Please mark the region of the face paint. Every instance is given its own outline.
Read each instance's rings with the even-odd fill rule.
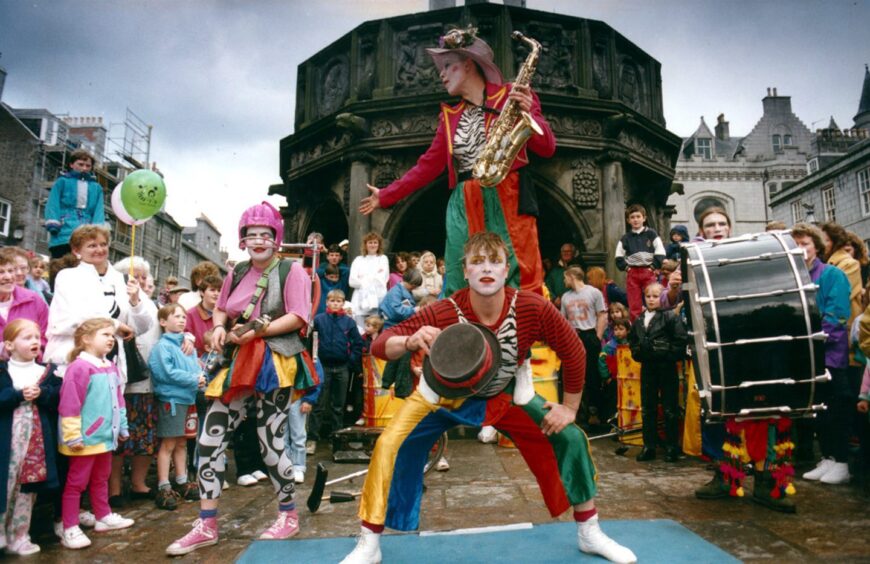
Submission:
[[[246,250],[253,261],[260,262],[270,260],[275,251],[276,244],[271,228],[255,226],[247,228],[246,235],[244,239]]]
[[[492,296],[502,290],[506,283],[509,267],[504,251],[500,250],[496,253],[488,254],[482,249],[478,252],[473,252],[466,256],[464,266],[465,276],[472,291],[483,296]]]

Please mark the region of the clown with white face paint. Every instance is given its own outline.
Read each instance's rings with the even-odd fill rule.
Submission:
[[[495,233],[483,232],[471,235],[464,249],[464,273],[469,286],[423,309],[405,321],[384,331],[372,345],[372,355],[391,361],[410,351],[432,352],[417,389],[405,401],[376,442],[360,503],[361,533],[357,546],[342,563],[348,564],[381,562],[380,536],[385,527],[406,531],[418,529],[424,461],[436,439],[444,432],[457,425],[477,426],[491,425],[513,439],[537,479],[547,507],[554,518],[572,507],[578,526],[578,546],[581,551],[600,555],[614,562],[636,562],[635,554],[606,536],[600,528],[594,502],[597,477],[584,432],[574,423],[585,375],[585,351],[573,329],[551,303],[538,294],[508,287],[508,253],[504,241]],[[480,360],[463,379],[446,380],[434,369],[438,337],[458,334],[456,325],[473,324],[486,338],[488,344]],[[562,403],[549,402],[534,392],[528,359],[532,343],[543,339],[555,350],[563,364],[564,399]],[[462,356],[450,340],[446,355],[458,358]],[[464,335],[477,333],[468,325],[460,331]],[[465,391],[456,389],[468,382]]]
[[[224,454],[231,434],[241,421],[249,403],[254,401],[260,450],[278,499],[278,518],[262,535],[260,539],[286,539],[299,533],[299,521],[294,502],[293,465],[279,433],[285,432],[288,406],[301,397],[314,404],[319,381],[316,368],[298,333],[306,328],[311,309],[311,280],[300,263],[280,260],[276,253],[283,233],[283,222],[277,209],[265,202],[245,210],[239,222],[240,247],[248,252],[250,260],[239,263],[225,281],[213,313],[214,333],[212,344],[215,350],[233,355],[234,362],[214,375],[206,390],[209,406],[202,424],[203,432],[198,441],[199,462],[198,479],[201,502],[200,517],[190,532],[170,545],[166,552],[170,555],[181,555],[218,542],[217,509],[225,473]],[[232,330],[267,313],[272,320],[238,335]]]

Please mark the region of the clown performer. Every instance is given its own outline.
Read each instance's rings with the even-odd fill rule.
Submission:
[[[378,208],[388,208],[434,181],[447,167],[449,188],[453,190],[448,203],[446,220],[447,238],[445,251],[446,275],[444,295],[448,296],[466,285],[462,277],[462,248],[469,235],[485,230],[498,233],[507,243],[509,266],[508,285],[541,293],[543,270],[539,252],[536,219],[527,202],[533,195],[521,191],[519,170],[529,162],[527,149],[542,157],[551,157],[555,151],[555,138],[542,114],[538,98],[528,86],[506,84],[494,61],[492,49],[476,35],[477,29],[452,30],[442,37],[438,48],[427,49],[440,73],[440,78],[448,94],[462,98],[454,107],[442,103],[435,136],[430,146],[413,167],[399,179],[382,189],[368,185],[371,195],[361,200],[360,213],[369,214]],[[480,180],[472,177],[471,171],[483,148],[492,125],[508,102],[513,102],[530,114],[543,132],[531,136],[512,164],[510,173],[496,186],[482,186]]]
[[[229,348],[237,349],[228,368],[220,369],[205,391],[210,401],[198,443],[198,482],[200,494],[200,515],[190,532],[170,545],[165,552],[170,555],[181,555],[218,542],[217,510],[225,473],[224,454],[233,431],[239,424],[250,401],[255,403],[258,441],[265,465],[278,497],[278,518],[262,535],[260,539],[285,539],[299,533],[299,523],[294,501],[293,466],[282,437],[290,404],[319,381],[312,361],[298,333],[306,327],[311,308],[311,280],[300,263],[280,260],[276,254],[283,231],[283,222],[278,211],[266,202],[249,208],[242,214],[239,224],[240,247],[248,252],[250,260],[239,263],[224,283],[213,314],[214,326],[213,348],[229,357]],[[238,335],[240,325],[260,318],[261,313],[271,316],[271,322],[266,321]]]
[[[356,548],[344,559],[344,564],[381,562],[380,537],[384,527],[405,531],[418,529],[424,461],[439,435],[457,425],[477,426],[490,423],[516,444],[537,480],[548,509],[554,518],[572,507],[578,526],[578,542],[581,552],[598,554],[614,562],[636,562],[633,551],[616,543],[601,530],[594,502],[597,474],[589,452],[588,438],[574,422],[582,391],[585,367],[585,351],[574,330],[552,305],[537,293],[506,287],[510,266],[506,243],[495,233],[481,232],[470,236],[464,248],[463,272],[469,287],[425,308],[407,320],[385,331],[372,345],[372,353],[381,359],[397,359],[408,351],[422,350],[431,356],[424,362],[424,377],[377,440],[363,489],[359,513],[363,525]],[[532,343],[542,339],[547,341],[563,362],[564,403],[548,402],[534,392],[528,356]],[[466,371],[451,369],[471,355],[460,352],[467,343],[475,343],[474,333],[481,333],[488,344]],[[448,343],[436,341],[441,334]]]

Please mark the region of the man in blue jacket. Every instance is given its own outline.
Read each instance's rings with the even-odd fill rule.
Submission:
[[[49,249],[52,258],[58,258],[71,252],[69,239],[73,231],[80,225],[93,224],[101,225],[105,223],[104,208],[104,195],[103,188],[96,181],[91,172],[94,164],[94,157],[85,149],[77,149],[70,154],[70,169],[55,181],[51,189],[45,211],[45,227],[50,234]]]

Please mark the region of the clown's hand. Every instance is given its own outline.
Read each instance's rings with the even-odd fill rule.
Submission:
[[[532,370],[529,358],[523,364],[518,367],[515,377],[515,385],[513,397],[514,404],[520,406],[525,405],[534,398],[535,393],[532,378]]]

